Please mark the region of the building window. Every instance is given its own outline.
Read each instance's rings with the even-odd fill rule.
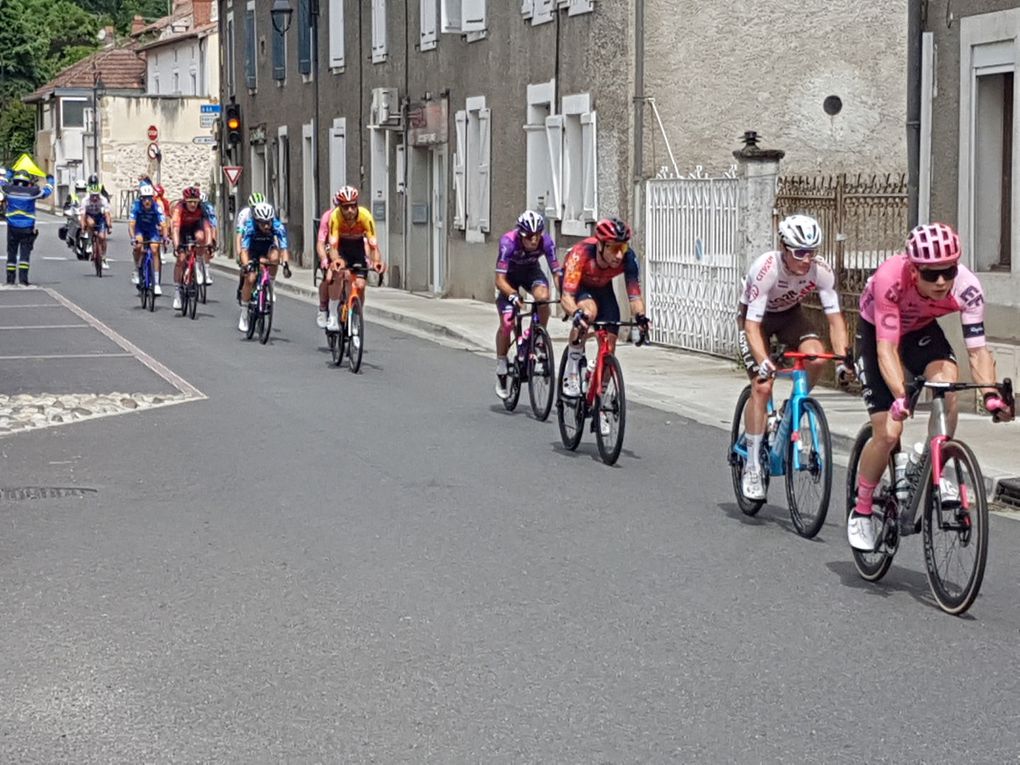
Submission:
[[[329,170],[330,188],[334,192],[346,183],[346,118],[339,117],[334,119],[329,136]]]
[[[85,128],[85,117],[84,113],[88,102],[84,99],[61,99],[61,127],[65,129],[70,128]]]
[[[280,82],[286,80],[286,36],[273,29],[270,33],[272,40],[272,64],[273,80]]]
[[[327,20],[329,32],[329,68],[339,69],[345,66],[344,10],[344,0],[329,0],[329,15]]]
[[[257,86],[256,61],[257,61],[255,4],[253,0],[247,4],[245,15],[245,37],[244,54],[246,87],[250,90],[255,90]]]
[[[190,72],[190,95],[199,95],[198,78],[196,70],[193,68]]]
[[[286,222],[289,217],[289,164],[290,158],[287,128],[283,126],[278,129],[277,154],[277,171],[275,197],[281,221]]]
[[[466,108],[455,115],[457,149],[454,159],[455,227],[465,230],[467,242],[484,242],[484,234],[490,230],[490,202],[491,110],[486,107],[485,97],[473,97],[466,100]]]
[[[597,214],[597,148],[596,115],[592,107],[589,93],[563,97],[562,102],[563,124],[561,174],[560,186],[563,198],[562,234],[575,236],[588,236],[588,223],[595,221]]]
[[[303,75],[308,75],[312,73],[312,46],[310,0],[299,0],[297,24],[298,44],[299,49],[298,54],[299,72]]]
[[[487,23],[486,0],[439,0],[440,6],[440,31],[446,33],[467,34],[469,41],[485,38]]]
[[[153,76],[152,91],[153,95],[160,95],[160,84],[159,75],[157,74]]]
[[[548,219],[560,219],[562,214],[562,198],[560,186],[561,172],[563,117],[555,114],[555,80],[527,86],[527,119],[524,129],[526,133],[526,208],[539,211]]]
[[[173,73],[173,84],[172,93],[175,95],[180,95],[180,81],[179,72],[175,71]]]
[[[228,95],[234,96],[236,93],[234,71],[234,50],[235,52],[234,17],[232,12],[227,14],[227,25],[226,30],[227,44],[226,49],[227,53],[224,57],[225,69],[225,76]]]
[[[386,0],[372,0],[372,48],[371,59],[373,63],[381,63],[386,61],[387,55]]]
[[[420,34],[419,51],[425,51],[435,49],[437,45],[438,13],[437,0],[420,0]]]

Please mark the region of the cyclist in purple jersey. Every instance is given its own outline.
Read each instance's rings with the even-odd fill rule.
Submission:
[[[507,356],[510,340],[510,330],[513,325],[514,312],[520,300],[519,289],[523,287],[537,301],[549,301],[549,288],[548,281],[540,266],[540,259],[545,256],[550,270],[556,277],[558,282],[562,281],[563,270],[557,258],[555,244],[551,236],[544,232],[545,223],[542,214],[529,210],[519,216],[516,226],[501,237],[496,267],[495,286],[498,293],[496,306],[500,316],[500,323],[496,333],[497,377],[496,393],[501,399],[506,397]],[[549,317],[549,305],[537,306],[542,325],[546,327]]]

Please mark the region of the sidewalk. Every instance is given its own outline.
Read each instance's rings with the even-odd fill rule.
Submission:
[[[686,417],[700,423],[729,431],[737,397],[747,382],[746,375],[736,362],[657,346],[637,348],[621,342],[617,350],[624,372],[627,395],[632,401]],[[464,299],[436,299],[385,287],[371,289],[365,318],[425,338],[491,357],[494,365],[494,336],[497,320],[493,304]],[[994,425],[988,416],[965,414],[961,415],[957,434],[976,452],[992,498],[1000,480],[1020,476],[1020,423]],[[822,403],[829,422],[838,462],[844,463],[858,430],[867,421],[862,399],[846,393],[820,387],[812,394]],[[317,303],[317,294],[310,269],[295,268],[291,280],[277,279],[278,289]],[[906,427],[904,442],[924,440],[928,417],[921,411]],[[570,327],[554,318],[548,325],[558,355]],[[237,273],[237,265],[221,256],[212,260],[213,267]],[[789,395],[789,382],[779,381],[776,386],[777,401]],[[722,466],[725,447],[720,440],[719,457]],[[491,380],[479,380],[480,384],[490,384]]]

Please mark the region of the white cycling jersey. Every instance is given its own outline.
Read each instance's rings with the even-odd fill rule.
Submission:
[[[803,276],[790,273],[783,264],[782,255],[779,251],[771,251],[760,256],[753,262],[747,275],[739,303],[747,306],[746,318],[752,321],[761,322],[765,314],[789,310],[804,300],[808,295],[817,290],[825,314],[838,313],[840,309],[838,295],[835,289],[835,275],[831,267],[821,258],[814,258],[808,271]]]
[[[235,224],[235,233],[239,234],[243,234],[246,225],[251,216],[251,207],[245,207],[238,212]]]
[[[111,208],[109,202],[101,195],[90,195],[81,203],[84,213],[92,217],[97,218],[110,212]]]

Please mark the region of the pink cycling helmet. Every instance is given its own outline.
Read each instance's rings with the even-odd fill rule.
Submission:
[[[918,226],[911,231],[906,242],[906,253],[913,264],[917,266],[930,266],[954,263],[959,260],[961,253],[959,236],[949,225],[941,223],[933,223]]]

